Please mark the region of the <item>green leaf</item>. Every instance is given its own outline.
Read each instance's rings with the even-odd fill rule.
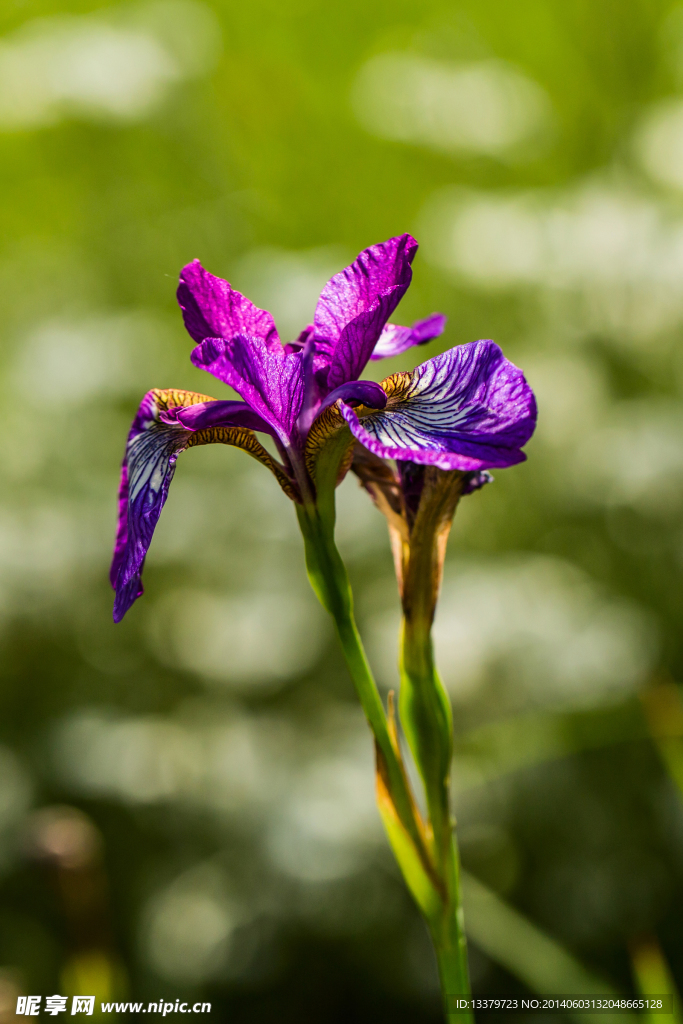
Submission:
[[[462,882],[466,932],[469,939],[491,958],[522,981],[530,989],[540,994],[617,995],[616,990],[604,979],[588,970],[556,940],[550,937],[521,913],[473,876],[463,871]],[[586,1024],[593,1020],[602,1024],[627,1019],[635,1014],[621,1013],[617,1015],[579,1013],[576,1018]]]
[[[428,921],[436,920],[442,912],[443,902],[436,885],[435,880],[427,868],[412,839],[402,824],[393,799],[386,781],[386,773],[382,770],[381,753],[376,745],[377,757],[376,790],[378,807],[390,844],[405,880],[417,904]]]

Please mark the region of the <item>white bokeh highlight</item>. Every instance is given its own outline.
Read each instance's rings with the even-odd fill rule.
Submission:
[[[512,66],[502,61],[490,60],[466,63],[438,61],[414,53],[397,51],[380,54],[370,59],[359,71],[352,90],[352,105],[358,121],[369,132],[382,138],[420,145],[449,154],[479,154],[496,157],[509,156],[546,134],[552,122],[550,101],[541,86]]]
[[[643,168],[654,181],[661,185],[678,190],[683,189],[683,99],[672,98],[655,106],[644,118],[636,130],[633,142],[635,152]]]
[[[163,101],[170,87],[181,80],[209,71],[215,63],[220,32],[212,12],[196,0],[161,0],[141,7],[114,8],[92,15],[62,15],[30,21],[0,40],[0,131],[42,128],[68,118],[125,123],[144,119]]]
[[[491,192],[447,189],[434,195],[425,206],[421,221],[424,249],[429,259],[464,285],[487,290],[527,291],[532,288],[553,295],[580,299],[566,306],[566,314],[578,329],[612,331],[639,344],[683,322],[683,218],[631,184],[598,179],[580,182],[565,190],[533,190],[522,192]]]
[[[158,657],[170,667],[195,673],[210,682],[237,687],[273,687],[312,668],[329,638],[328,623],[314,596],[293,589],[289,592],[245,592],[232,596],[201,591],[181,590],[161,600],[156,609],[152,629],[153,643]]]
[[[141,927],[141,941],[143,956],[158,975],[167,980],[194,984],[225,972],[235,931],[247,918],[244,909],[227,891],[224,874],[210,862],[193,866],[151,897],[143,911]]]

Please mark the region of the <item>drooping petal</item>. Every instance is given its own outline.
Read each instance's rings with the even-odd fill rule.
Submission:
[[[416,322],[410,327],[404,327],[393,324],[387,324],[384,328],[370,358],[376,360],[398,355],[416,345],[422,345],[439,336],[443,333],[447,319],[443,314],[435,313],[424,319]]]
[[[177,295],[186,328],[195,342],[200,343],[207,338],[222,338],[229,340],[238,335],[248,335],[259,339],[269,348],[281,347],[275,323],[270,313],[257,307],[241,293],[233,289],[230,283],[207,272],[197,259],[182,269]]]
[[[328,366],[327,383],[328,391],[358,377],[368,361],[388,319],[409,286],[412,275],[411,264],[417,249],[417,243],[410,235],[405,234],[365,249],[352,264],[333,277],[326,285],[317,304],[314,320],[317,369],[324,365]]]
[[[194,365],[208,371],[235,390],[258,416],[272,428],[285,445],[289,444],[304,397],[303,358],[300,352],[286,353],[281,345],[269,347],[260,338],[238,334],[234,339],[208,338],[193,350],[191,358]]]
[[[127,545],[128,535],[128,498],[129,494],[128,475],[128,467],[125,458],[121,468],[118,497],[117,529],[111,566],[109,576],[112,587],[116,588],[117,581]]]
[[[130,431],[121,476],[118,528],[110,576],[115,592],[114,619],[117,623],[143,591],[140,577],[146,555],[172,480],[178,455],[188,447],[210,443],[222,443],[239,447],[263,463],[274,472],[283,488],[292,498],[296,498],[291,482],[275,461],[259,443],[252,431],[243,427],[214,425],[204,430],[187,430],[180,423],[164,422],[161,416],[172,408],[180,406],[185,408],[214,402],[207,396],[185,391],[155,389],[147,393],[143,399]]]
[[[121,474],[117,536],[109,578],[116,592],[114,619],[119,622],[128,608],[143,591],[140,579],[140,573],[151,538],[167,495],[177,456],[185,447],[189,433],[181,427],[162,424],[160,414],[178,405],[204,402],[208,396],[185,392],[169,393],[154,389],[144,396],[130,430]]]
[[[384,410],[367,414],[340,401],[339,409],[355,437],[374,454],[384,457],[470,472],[516,464],[526,459],[521,447],[531,438],[536,422],[536,405],[534,396],[521,371],[506,359],[498,346],[491,341],[480,341],[454,348],[422,364],[411,373],[397,373],[381,383],[389,399]]]

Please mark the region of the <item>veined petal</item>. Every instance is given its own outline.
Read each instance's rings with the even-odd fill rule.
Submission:
[[[534,396],[521,371],[506,359],[498,346],[491,341],[481,341],[454,348],[420,365],[411,373],[397,373],[381,383],[389,398],[383,411],[354,410],[341,400],[339,409],[355,437],[374,454],[384,457],[470,472],[515,464],[526,459],[521,447],[531,438],[536,422],[536,405]]]
[[[114,620],[118,622],[143,591],[140,577],[146,555],[172,480],[178,455],[188,447],[210,443],[222,443],[239,447],[273,471],[284,490],[293,499],[297,498],[290,480],[249,429],[236,426],[214,426],[201,430],[187,430],[180,423],[164,422],[161,417],[173,407],[188,407],[213,402],[208,396],[184,391],[155,389],[147,393],[143,399],[130,431],[121,475],[118,528],[110,576],[115,591]]]
[[[410,327],[404,327],[393,324],[387,324],[384,328],[370,358],[376,360],[398,355],[416,345],[422,345],[442,334],[447,320],[446,315],[435,313],[424,319],[416,322]]]
[[[270,313],[257,307],[248,299],[236,290],[226,281],[211,274],[203,268],[199,260],[195,260],[184,268],[181,273],[177,296],[187,331],[196,342],[201,343],[207,338],[224,338],[229,340],[239,334],[258,338],[269,348],[282,347],[274,321]]]
[[[405,234],[365,249],[353,263],[331,279],[324,288],[317,305],[314,320],[315,333],[316,369],[323,365],[329,366],[327,381],[330,390],[358,377],[369,359],[387,321],[410,284],[412,275],[411,264],[417,249],[417,243],[410,235]]]
[[[193,350],[191,358],[194,365],[208,371],[233,388],[244,400],[273,430],[285,445],[289,444],[304,397],[303,357],[300,352],[286,353],[280,343],[270,347],[257,337],[238,334],[234,339],[208,338]]]
[[[145,395],[139,407],[129,433],[121,474],[119,493],[119,511],[114,554],[110,571],[110,580],[117,593],[117,605],[126,604],[118,619],[142,592],[139,575],[154,527],[166,498],[177,454],[185,447],[187,432],[181,427],[164,425],[159,418],[170,408],[204,402],[211,399],[206,396],[191,392],[154,389]],[[137,521],[150,508],[153,521],[149,530],[149,513],[140,525]],[[136,535],[149,533],[147,539]],[[115,605],[115,620],[117,616],[118,609]]]

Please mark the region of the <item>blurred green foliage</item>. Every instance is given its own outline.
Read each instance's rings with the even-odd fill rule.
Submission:
[[[455,710],[457,812],[464,867],[493,893],[473,928],[472,975],[475,992],[518,991],[545,970],[590,971],[618,991],[633,991],[629,952],[638,936],[656,934],[682,988],[683,814],[680,798],[651,742],[637,696],[660,672],[681,679],[683,586],[683,10],[668,0],[474,0],[377,3],[168,0],[108,7],[85,0],[7,0],[0,11],[0,279],[5,423],[0,508],[0,993],[65,991],[75,976],[136,999],[209,998],[220,1020],[437,1021],[440,1000],[427,937],[392,864],[374,808],[370,741],[326,620],[308,592],[293,510],[267,474],[236,450],[200,449],[182,457],[146,567],[146,597],[114,628],[107,579],[119,465],[128,425],[143,393],[152,386],[189,388],[222,397],[228,390],[193,367],[174,293],[179,269],[194,257],[273,311],[286,339],[309,321],[323,281],[371,243],[410,230],[422,244],[398,323],[441,309],[449,315],[442,348],[490,336],[525,370],[539,397],[539,426],[526,462],[463,502],[456,517],[436,633],[437,650]],[[395,686],[397,603],[384,522],[350,478],[339,491],[339,534],[356,589],[361,625],[382,686]],[[547,961],[515,968],[514,911],[546,934]],[[74,806],[88,817],[43,817],[36,808]],[[377,378],[412,364],[396,360],[371,368]],[[83,837],[94,822],[102,838],[99,854]]]

